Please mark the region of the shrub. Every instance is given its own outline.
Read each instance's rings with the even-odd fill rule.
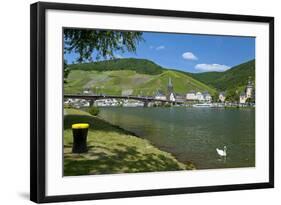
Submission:
[[[71,109],[72,108],[76,108],[71,104],[64,104],[64,108]]]
[[[100,111],[98,107],[91,107],[87,109],[87,113],[88,111],[91,115],[96,116],[98,115]]]
[[[163,106],[166,107],[171,107],[171,104],[169,103],[167,103]]]

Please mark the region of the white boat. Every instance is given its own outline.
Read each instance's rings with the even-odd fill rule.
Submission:
[[[212,104],[210,103],[201,103],[197,104],[194,104],[193,107],[212,107]]]
[[[220,103],[213,103],[211,107],[216,108],[224,108],[225,107],[224,104]]]

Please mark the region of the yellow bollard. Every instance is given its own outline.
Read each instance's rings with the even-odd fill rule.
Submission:
[[[88,151],[87,144],[87,136],[89,125],[88,123],[77,123],[72,125],[73,141],[72,152],[75,153],[84,153]]]

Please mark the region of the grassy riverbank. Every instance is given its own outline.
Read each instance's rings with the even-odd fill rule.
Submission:
[[[141,172],[164,171],[185,170],[194,168],[194,165],[186,165],[178,161],[169,153],[162,151],[155,147],[148,141],[135,136],[131,133],[112,125],[97,117],[93,117],[89,113],[74,109],[65,109],[64,124],[64,175],[69,176],[95,174],[103,174],[126,173]],[[90,124],[90,128],[88,134],[88,153],[82,154],[74,154],[71,152],[72,144],[72,135],[71,124],[79,122],[85,122]]]

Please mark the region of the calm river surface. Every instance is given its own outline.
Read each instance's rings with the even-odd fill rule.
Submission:
[[[203,108],[187,108],[183,107],[161,108],[134,108],[110,107],[108,108],[101,108],[100,117],[111,123],[119,126],[125,129],[135,133],[139,136],[148,140],[157,147],[173,154],[179,161],[186,162],[193,162],[198,169],[241,167],[250,167],[255,166],[255,109],[225,109]],[[222,149],[224,145],[227,146],[227,155],[226,159],[221,158],[216,152],[216,148]]]

